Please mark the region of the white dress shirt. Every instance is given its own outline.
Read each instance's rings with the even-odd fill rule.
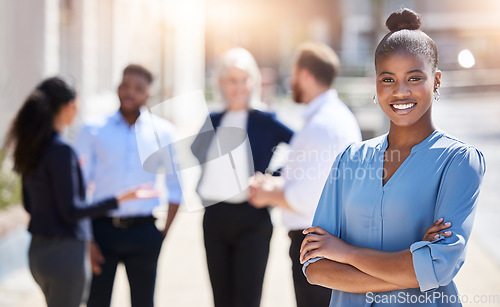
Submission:
[[[231,152],[239,178],[247,181],[239,183],[245,188],[239,193],[228,198],[227,195],[231,194],[230,192],[234,190],[235,180],[233,170],[229,171],[217,163],[208,163],[204,165],[203,172],[198,188],[199,195],[204,199],[218,202],[222,201],[230,203],[241,203],[248,200],[248,193],[247,188],[249,178],[253,175],[249,167],[249,162],[251,158],[249,155],[249,148],[247,148],[247,143],[243,143],[241,148]],[[222,118],[219,128],[233,127],[247,130],[248,114],[248,110],[243,110],[239,111],[226,111]],[[213,138],[209,151],[213,151],[215,146],[220,146],[218,143],[218,138]]]
[[[305,124],[302,130],[294,135],[290,144],[290,150],[287,161],[283,169],[282,175],[285,179],[284,194],[287,202],[294,210],[283,210],[283,224],[289,230],[301,230],[311,226],[316,207],[332,165],[337,155],[352,142],[361,141],[361,135],[359,126],[353,114],[339,98],[335,90],[328,90],[315,98],[308,105],[303,115]]]
[[[77,140],[76,146],[86,183],[93,183],[95,187],[93,199],[97,201],[114,195],[125,189],[147,183],[154,183],[158,174],[145,171],[141,163],[136,137],[135,125],[130,126],[123,117],[119,110],[115,114],[96,123],[84,126]],[[152,215],[153,210],[159,203],[159,198],[127,201],[114,210],[110,211],[109,216],[130,217],[147,216]],[[169,202],[179,204],[182,199],[182,191],[178,176],[173,172],[167,174],[165,180],[167,188]],[[162,140],[174,140],[175,129],[173,125],[165,119],[153,115],[157,126],[157,130]]]

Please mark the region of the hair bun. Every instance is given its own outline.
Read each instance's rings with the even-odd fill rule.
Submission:
[[[386,25],[388,29],[392,32],[394,32],[405,29],[410,30],[418,30],[422,24],[420,15],[412,10],[405,8],[401,8],[390,15],[386,21]]]

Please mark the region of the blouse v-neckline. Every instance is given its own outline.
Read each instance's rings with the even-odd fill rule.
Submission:
[[[439,136],[444,133],[438,129],[436,129],[427,137],[419,143],[413,146],[409,154],[392,175],[384,184],[383,175],[380,181],[381,189],[384,190],[389,187],[391,182],[394,181],[393,178],[398,176],[402,171],[408,162],[412,155],[413,155],[418,151],[426,147],[435,136]],[[381,167],[384,171],[385,157],[385,152],[388,146],[388,133],[383,137],[383,141],[381,144],[379,154],[379,161],[381,161]]]

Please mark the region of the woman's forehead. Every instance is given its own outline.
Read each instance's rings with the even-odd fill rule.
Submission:
[[[226,69],[224,73],[225,77],[245,77],[245,78],[249,76],[249,73],[245,70],[239,67],[233,66],[226,68]]]
[[[432,72],[432,65],[428,59],[422,54],[404,51],[400,51],[389,54],[377,60],[376,68],[377,72],[384,72],[386,71],[396,73],[407,72],[411,72],[417,70],[424,72]]]

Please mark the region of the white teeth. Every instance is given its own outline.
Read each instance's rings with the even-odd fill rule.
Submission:
[[[400,110],[408,109],[414,106],[416,104],[414,103],[411,103],[407,104],[394,104],[393,107]]]

